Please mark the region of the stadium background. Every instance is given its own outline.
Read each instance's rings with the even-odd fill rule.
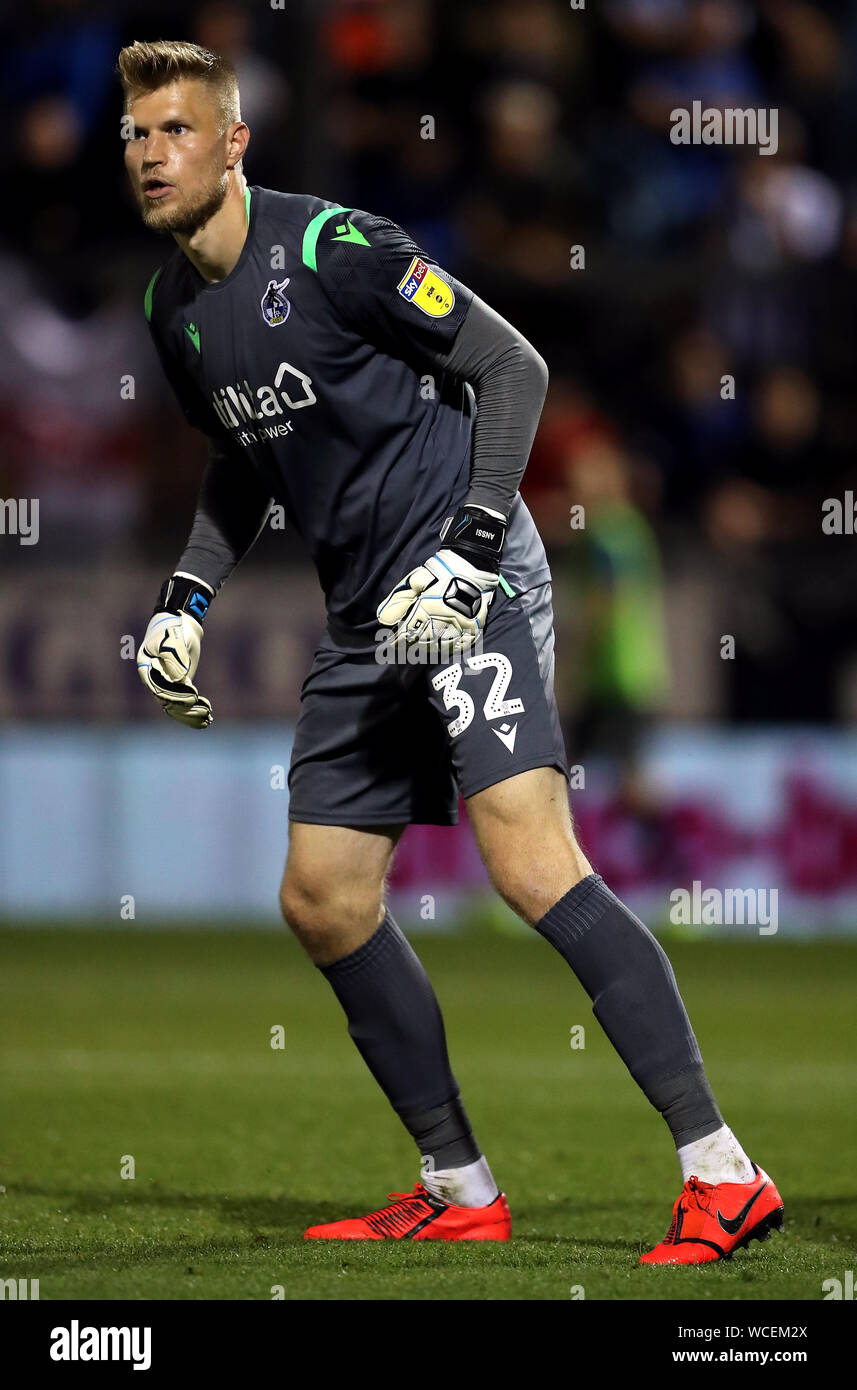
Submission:
[[[131,653],[189,528],[205,449],[180,416],[151,349],[141,307],[145,285],[170,248],[140,227],[122,169],[115,53],[133,37],[190,37],[227,53],[236,65],[252,141],[245,167],[250,184],[302,190],[390,216],[532,340],[551,367],[550,393],[522,490],[550,550],[557,622],[557,690],[577,779],[572,801],[586,850],[613,887],[675,940],[680,978],[715,1049],[724,989],[735,1023],[719,1064],[752,1115],[750,1063],[793,1045],[780,1080],[818,1135],[810,1189],[840,1149],[821,1118],[854,1109],[854,1074],[837,1053],[854,1000],[847,979],[857,927],[857,649],[854,535],[822,532],[823,503],[854,488],[857,270],[857,5],[851,0],[604,0],[580,10],[556,0],[336,0],[265,4],[35,1],[2,21],[2,179],[8,195],[0,240],[0,498],[39,500],[39,544],[0,534],[0,911],[10,962],[9,1057],[42,1153],[68,1141],[61,1123],[51,1140],[35,1112],[64,1088],[101,1116],[111,1104],[86,1061],[130,1029],[143,1056],[162,1024],[166,1063],[183,1075],[173,1012],[130,1005],[125,961],[160,999],[182,1000],[183,1025],[210,1005],[224,1049],[238,1026],[213,962],[271,1003],[287,998],[300,1018],[316,982],[276,936],[243,954],[241,928],[277,925],[276,892],[288,834],[285,778],[301,683],[323,623],[323,604],[298,538],[270,529],[219,598],[208,623],[200,679],[217,719],[204,736],[168,723],[139,684]],[[536,1022],[519,1019],[513,981],[526,980],[563,1031],[588,1015],[555,970],[487,890],[463,813],[459,829],[411,828],[393,875],[394,912],[409,930],[445,934],[425,946],[468,1067],[479,1077],[482,1040],[466,1032],[464,1004],[504,1027],[511,1018],[539,1057]],[[669,110],[697,99],[705,106],[778,107],[779,152],[670,144]],[[764,937],[751,925],[669,928],[670,892],[692,886],[778,891],[779,933]],[[330,1011],[315,1041],[342,1085],[361,1086]],[[52,1188],[33,1180],[36,1226]],[[765,1133],[791,1134],[779,1101]],[[182,932],[217,927],[202,953]],[[62,1076],[45,1078],[43,1044]]]

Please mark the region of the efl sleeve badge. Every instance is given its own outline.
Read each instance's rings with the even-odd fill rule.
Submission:
[[[403,298],[415,304],[428,316],[436,318],[444,317],[450,313],[455,303],[455,294],[451,287],[419,257],[414,257],[405,275],[397,286],[398,292]]]

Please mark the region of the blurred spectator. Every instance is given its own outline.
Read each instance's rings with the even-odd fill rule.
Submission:
[[[657,541],[643,512],[632,496],[632,462],[613,432],[602,424],[570,439],[566,462],[566,487],[571,506],[565,550],[552,550],[554,587],[562,612],[575,612],[576,640],[562,643],[558,683],[561,708],[576,710],[570,738],[577,760],[592,754],[608,754],[619,761],[626,774],[632,771],[641,734],[649,717],[659,708],[667,687],[667,661],[663,618],[662,577]]]
[[[252,157],[257,168],[269,165],[276,170],[275,152],[286,136],[290,104],[290,87],[283,70],[263,52],[252,46],[252,16],[233,0],[210,0],[198,9],[192,23],[193,40],[227,57],[235,68],[239,82],[242,118],[251,129]]]
[[[857,120],[857,6],[849,0],[616,0],[575,12],[563,1],[334,0],[277,10],[229,0],[36,1],[4,21],[1,171],[16,197],[0,241],[0,412],[4,429],[2,486],[45,495],[67,524],[63,551],[87,563],[134,534],[144,552],[165,547],[190,519],[202,446],[187,433],[152,360],[140,309],[145,284],[171,247],[143,231],[126,189],[118,130],[120,99],[113,69],[122,42],[173,31],[227,53],[237,68],[252,141],[245,166],[250,182],[306,191],[391,216],[533,341],[549,362],[552,384],[523,488],[556,561],[558,621],[585,622],[588,638],[576,700],[621,710],[633,732],[664,691],[660,558],[698,565],[713,607],[721,600],[759,659],[729,671],[725,696],[739,717],[766,704],[812,716],[834,708],[837,671],[854,658],[846,583],[827,593],[824,569],[849,557],[819,533],[820,501],[851,486],[857,438],[857,188],[852,163]],[[672,145],[670,112],[697,100],[707,107],[777,107],[779,151],[764,158],[748,147]],[[588,496],[586,532],[569,532],[569,506]],[[804,643],[826,642],[814,692]],[[800,583],[829,616],[811,621]],[[137,398],[120,400],[119,379],[134,376]],[[86,528],[85,548],[67,542],[77,525]]]

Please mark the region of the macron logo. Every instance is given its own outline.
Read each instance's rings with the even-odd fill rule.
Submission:
[[[507,748],[511,755],[514,751],[517,729],[517,724],[511,726],[507,723],[497,729],[492,730],[495,734]]]
[[[54,1361],[133,1361],[133,1370],[148,1370],[151,1365],[151,1328],[108,1327],[80,1326],[79,1320],[73,1319],[69,1327],[56,1327],[52,1329],[50,1355]]]

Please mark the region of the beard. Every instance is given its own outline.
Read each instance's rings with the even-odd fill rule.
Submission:
[[[212,174],[205,184],[193,198],[186,198],[170,207],[162,207],[158,201],[149,200],[141,189],[138,193],[138,200],[143,221],[148,228],[164,233],[190,236],[197,232],[222,206],[228,192],[228,177],[226,171]]]

